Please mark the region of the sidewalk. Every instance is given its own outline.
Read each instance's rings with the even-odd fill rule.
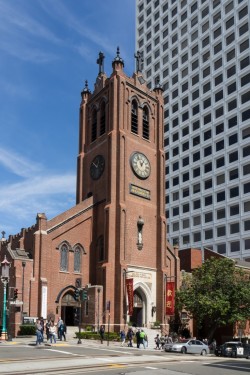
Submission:
[[[43,343],[36,348],[48,347],[53,346],[51,347],[73,346],[79,345],[86,346],[91,346],[108,347],[118,347],[122,348],[121,344],[120,342],[114,341],[108,341],[110,342],[104,341],[102,345],[100,341],[101,340],[81,339],[81,343],[78,344],[78,338],[70,336],[72,337],[66,337],[66,341],[57,340],[57,342],[52,344],[45,339]],[[23,345],[36,346],[36,336],[27,336],[23,337],[19,336],[20,337],[13,338],[12,341],[0,341],[0,348],[4,346]],[[137,349],[136,344],[134,344],[133,348],[128,348],[127,341],[123,347],[125,349],[148,350],[153,350],[153,345],[148,347],[145,349],[141,345],[140,349]]]
[[[76,332],[78,332],[78,327],[74,326],[69,326],[71,327],[67,327],[66,342],[57,340],[56,344],[52,343],[52,346],[65,346],[76,345],[91,346],[95,346],[100,345],[104,347],[108,346],[113,347],[122,347],[120,342],[114,341],[104,341],[103,345],[101,345],[100,340],[85,339],[81,339],[81,343],[78,345],[78,338],[76,338]],[[11,339],[13,341],[0,341],[0,348],[4,345],[24,345],[35,346],[36,342],[36,335],[31,336],[19,336]],[[144,327],[143,329],[147,335],[148,339],[148,348],[144,349],[142,345],[140,345],[140,350],[149,350],[154,350],[155,346],[154,338],[158,332],[157,330],[148,329]],[[45,334],[45,339],[42,345],[37,347],[51,346],[50,342],[47,342]],[[127,348],[127,339],[126,342],[122,348]],[[139,350],[134,342],[133,348]]]
[[[25,345],[36,346],[36,336],[23,336],[25,337],[18,336],[20,337],[13,338],[12,341],[0,341],[0,349],[2,347],[1,346],[18,345]],[[63,341],[57,340],[56,343],[52,343],[52,346],[62,346],[77,345],[81,345],[81,344],[86,345],[101,345],[100,341],[96,340],[82,339],[80,344],[79,344],[78,343],[78,338],[74,337],[69,337],[66,341],[62,340]],[[104,340],[103,345],[104,346],[112,346],[121,347],[121,343],[120,342],[110,341],[109,342],[105,341]],[[41,347],[47,346],[51,346],[51,344],[49,340],[47,343],[46,337]],[[124,345],[124,349],[126,346],[128,345]]]

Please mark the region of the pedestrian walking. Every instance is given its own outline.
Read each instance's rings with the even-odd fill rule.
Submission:
[[[120,331],[121,346],[124,346],[126,337],[125,331],[123,330]]]
[[[137,348],[141,347],[140,346],[140,329],[138,329],[136,333],[136,338]]]
[[[47,342],[48,342],[50,338],[50,334],[49,330],[51,323],[51,319],[49,319],[46,323],[45,328],[46,326],[46,334]]]
[[[206,345],[208,345],[208,339],[206,337],[204,340],[203,338],[203,343]]]
[[[172,337],[166,334],[165,337],[165,343],[173,343]]]
[[[39,319],[37,319],[36,322],[36,347],[37,345],[41,345],[41,344],[43,340],[42,331],[42,327],[41,323]]]
[[[58,327],[58,332],[60,339],[61,342],[62,340],[63,337],[65,342],[66,340],[66,335],[65,337],[66,331],[66,326],[63,320],[61,320],[61,323],[59,329]]]
[[[49,326],[50,340],[51,345],[53,340],[54,343],[56,343],[56,338],[57,328],[55,324],[54,325],[54,321],[51,321],[50,328]]]
[[[57,335],[59,340],[61,340],[60,334],[61,330],[60,332],[60,327],[62,323],[62,321],[61,317],[58,317],[57,328]]]
[[[132,329],[130,327],[127,334],[128,343],[128,347],[133,347],[133,338],[134,334]]]
[[[141,344],[143,345],[144,349],[146,348],[145,345],[145,337],[146,335],[144,331],[145,330],[141,330],[140,335],[140,341],[139,348]]]
[[[156,337],[155,336],[155,341],[156,347],[155,348],[156,350],[160,350],[160,341],[161,343],[160,338],[158,333]]]
[[[210,349],[210,351],[211,349],[214,354],[217,344],[215,339],[213,339],[209,347]]]
[[[103,324],[100,328],[99,334],[100,333],[101,344],[103,344],[105,329],[104,331],[104,327]]]
[[[39,321],[40,319],[40,323],[42,328],[41,332],[42,336],[42,343],[44,339],[44,323],[45,325],[43,317],[40,317]]]
[[[165,343],[165,336],[162,334],[160,338],[160,345],[161,349],[164,349]]]

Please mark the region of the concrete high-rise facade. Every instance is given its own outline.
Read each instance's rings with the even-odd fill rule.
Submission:
[[[143,73],[149,88],[154,87],[156,81],[160,80],[164,89],[164,146],[166,158],[166,215],[168,219],[168,239],[170,243],[179,243],[180,249],[188,247],[209,248],[228,257],[250,260],[250,53],[249,40],[250,0],[136,0],[136,42],[138,51],[143,52],[144,60]]]

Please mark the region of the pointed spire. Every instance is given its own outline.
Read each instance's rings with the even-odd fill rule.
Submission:
[[[123,68],[124,66],[124,62],[122,58],[120,56],[120,50],[118,46],[117,49],[117,54],[112,63],[112,66],[114,66],[114,64],[118,63],[122,64]]]
[[[85,80],[85,86],[81,93],[82,98],[84,94],[91,94],[91,92],[88,87],[88,82],[89,81]]]

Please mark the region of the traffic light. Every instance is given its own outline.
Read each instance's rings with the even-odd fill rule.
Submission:
[[[80,295],[80,291],[77,287],[74,292],[74,299],[77,301],[79,301]]]
[[[88,290],[87,289],[83,289],[82,292],[82,300],[84,301],[88,300]]]
[[[14,290],[14,299],[15,301],[18,297],[18,290],[16,287]]]

